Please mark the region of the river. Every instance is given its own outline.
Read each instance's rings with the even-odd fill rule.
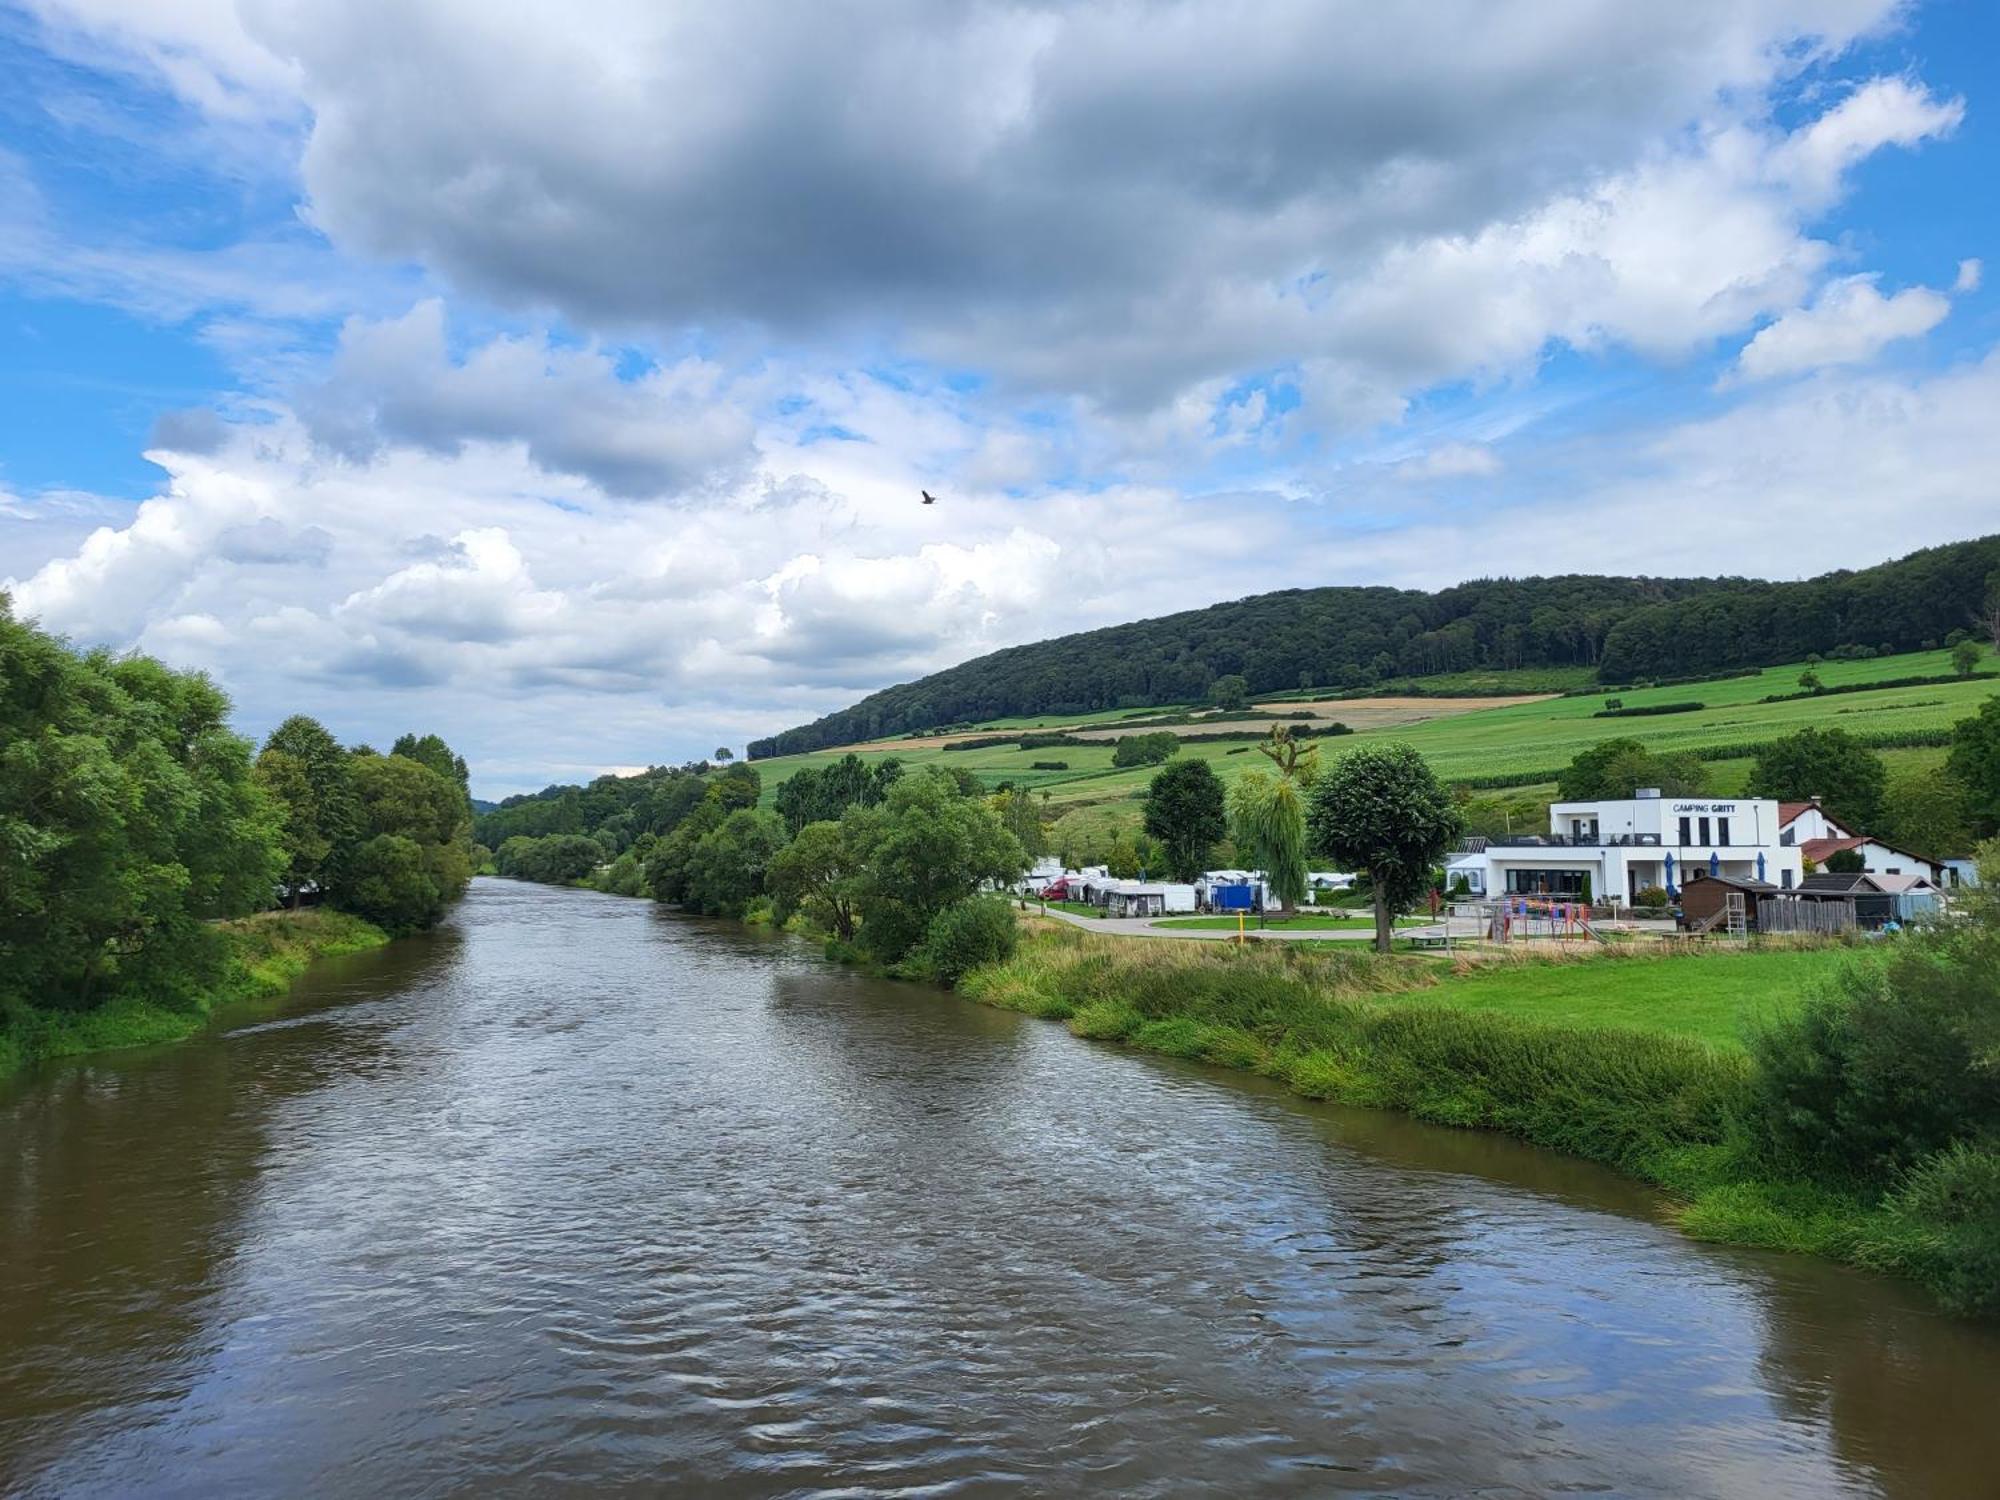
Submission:
[[[801,941],[682,917],[637,901],[483,880],[438,933],[323,966],[284,1006],[187,1044],[39,1069],[0,1094],[0,1494],[42,1496],[713,1494],[718,1495],[1299,1494],[1991,1497],[2000,1493],[2000,1336],[1935,1316],[1907,1289],[1809,1260],[1696,1245],[1665,1226],[1653,1197],[1608,1173],[1490,1137],[1307,1103],[1237,1075],[1119,1052],[1042,1023],[833,967]]]

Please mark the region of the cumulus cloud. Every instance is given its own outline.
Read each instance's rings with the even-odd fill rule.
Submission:
[[[595,349],[555,349],[543,338],[497,337],[455,360],[447,349],[444,304],[430,298],[399,319],[348,322],[327,379],[303,394],[302,409],[317,439],[351,458],[366,459],[387,443],[408,443],[439,453],[457,453],[467,442],[519,443],[542,471],[586,479],[609,494],[629,498],[678,498],[741,472],[752,454],[752,424],[747,414],[724,397],[724,376],[716,366],[694,357],[623,379],[613,357]]]
[[[1811,306],[1791,311],[1759,331],[1740,354],[1737,368],[1743,379],[1768,379],[1835,365],[1866,363],[1892,342],[1918,337],[1930,331],[1950,313],[1949,298],[1926,287],[1911,287],[1885,297],[1877,289],[1874,275],[1859,275],[1831,283]]]
[[[1825,254],[1802,230],[1866,154],[1950,131],[1963,109],[1900,77],[1868,81],[1789,136],[1762,123],[1768,89],[1899,16],[1897,0],[1696,0],[1667,8],[1591,0],[1388,7],[1281,0],[1248,24],[1229,7],[1137,0],[1068,9],[1019,0],[963,6],[753,3],[698,9],[601,0],[579,15],[449,0],[306,5],[265,0],[209,56],[216,73],[292,89],[311,120],[301,165],[313,220],[346,249],[427,266],[517,309],[552,310],[587,328],[755,326],[802,338],[894,328],[907,348],[1124,409],[1168,404],[1192,387],[1262,367],[1310,364],[1352,422],[1393,416],[1411,385],[1519,363],[1553,339],[1683,348],[1796,301]],[[137,0],[39,0],[44,15],[74,11],[74,30],[147,60],[201,46],[220,9],[156,27]],[[1696,126],[1694,149],[1661,150]]]

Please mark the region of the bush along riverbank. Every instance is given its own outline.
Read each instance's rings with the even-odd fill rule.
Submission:
[[[297,911],[274,911],[212,925],[224,951],[217,981],[197,992],[185,993],[170,1001],[124,997],[90,1010],[56,1009],[12,1004],[0,1018],[0,1078],[27,1064],[106,1050],[186,1040],[203,1029],[220,1006],[280,996],[319,959],[377,948],[391,941],[388,932],[354,915],[322,908]]]
[[[957,987],[971,999],[1066,1023],[1078,1035],[1261,1073],[1308,1097],[1405,1112],[1439,1124],[1490,1129],[1613,1167],[1667,1190],[1685,1231],[1717,1241],[1814,1253],[1917,1280],[1956,1314],[2000,1317],[2000,913],[1990,897],[1950,930],[1908,940],[1885,962],[1847,967],[1795,1010],[1761,1025],[1744,1051],[1637,1029],[1554,1025],[1452,1007],[1434,979],[1404,960],[1256,945],[1136,943],[1035,923],[1010,957],[968,968]],[[1609,985],[1622,965],[1647,959],[1602,959]]]

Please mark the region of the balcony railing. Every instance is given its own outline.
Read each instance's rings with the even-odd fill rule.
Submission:
[[[1653,834],[1569,835],[1551,833],[1506,835],[1488,838],[1488,848],[1552,848],[1663,847],[1661,836]]]

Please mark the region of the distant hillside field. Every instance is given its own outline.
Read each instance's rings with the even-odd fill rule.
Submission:
[[[871,695],[847,709],[749,745],[749,756],[760,760],[909,735],[931,738],[971,729],[1078,723],[1205,702],[1217,679],[1239,675],[1258,702],[1361,691],[1470,697],[1571,690],[1583,683],[1656,681],[1787,662],[1859,647],[1884,656],[1933,647],[1971,625],[2000,560],[2000,535],[1921,551],[1876,567],[1798,582],[1591,576],[1482,580],[1435,592],[1346,587],[1283,591],[1004,650]]]
[[[1975,713],[2000,687],[1993,677],[1840,692],[1767,704],[1760,698],[1798,693],[1803,661],[1724,680],[1645,689],[1611,689],[1579,696],[1520,699],[1450,710],[1418,722],[1391,723],[1316,741],[1328,762],[1361,745],[1392,739],[1414,744],[1444,780],[1475,786],[1537,785],[1550,781],[1583,749],[1606,738],[1633,737],[1662,752],[1699,751],[1714,765],[1719,790],[1728,790],[1747,772],[1748,756],[1757,745],[1807,725],[1839,727],[1886,751],[1892,760],[1936,761],[1952,723]],[[1114,768],[1110,739],[1025,750],[1013,742],[959,751],[911,741],[883,741],[855,747],[867,759],[893,755],[909,765],[944,763],[973,772],[990,788],[1005,783],[1048,793],[1051,814],[1088,811],[1093,826],[1137,828],[1140,797],[1159,767]],[[1814,670],[1828,689],[1915,677],[1950,677],[1950,653],[1938,650],[1861,660],[1822,662]],[[1238,737],[1185,744],[1179,753],[1209,761],[1226,781],[1265,761],[1253,749],[1270,720],[1236,725]],[[836,761],[842,749],[759,761],[765,802],[797,768]],[[1699,700],[1701,709],[1659,716],[1597,717],[1613,698],[1628,708]],[[977,736],[1064,726],[1050,721],[976,725]],[[1312,705],[1338,718],[1364,701]],[[1979,663],[1981,672],[2000,668],[1990,650]]]

